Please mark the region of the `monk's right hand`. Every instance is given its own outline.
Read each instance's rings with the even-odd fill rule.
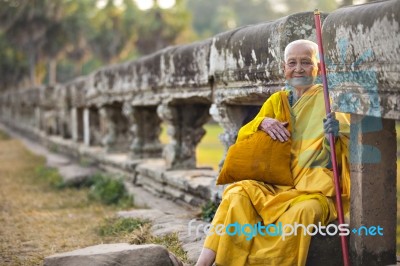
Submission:
[[[288,122],[281,122],[275,119],[271,118],[265,117],[261,123],[259,127],[259,129],[267,133],[272,139],[277,140],[277,138],[280,142],[284,142],[290,139],[290,132],[288,131],[286,127],[288,124]]]

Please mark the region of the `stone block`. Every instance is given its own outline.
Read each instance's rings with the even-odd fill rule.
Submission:
[[[151,244],[145,245],[132,245],[125,243],[121,243],[117,244],[102,244],[64,253],[56,254],[45,258],[44,262],[44,266],[75,266],[79,265],[92,266],[115,266],[119,265],[142,266],[174,266],[174,265],[170,258],[169,253],[163,246]]]
[[[155,180],[160,183],[164,183],[163,173],[165,170],[165,161],[161,159],[149,159],[137,165],[136,171],[141,175]]]
[[[92,176],[96,173],[98,172],[98,170],[94,168],[89,168],[83,167],[76,165],[67,165],[69,166],[64,166],[59,168],[59,172],[63,179],[64,184],[68,186],[80,186]]]

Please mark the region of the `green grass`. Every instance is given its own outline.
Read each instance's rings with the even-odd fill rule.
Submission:
[[[187,263],[188,261],[187,253],[184,251],[178,237],[178,233],[171,233],[161,236],[153,237],[149,243],[157,244],[165,246],[165,247],[184,263]]]
[[[9,140],[10,139],[9,135],[4,132],[0,131],[0,140]]]
[[[218,165],[223,156],[224,152],[224,148],[222,144],[219,139],[219,135],[224,131],[218,124],[209,123],[204,126],[206,133],[197,147],[196,153],[197,161],[197,167],[211,167],[215,170],[218,170]],[[169,137],[166,132],[167,128],[164,123],[162,126],[162,131],[160,139],[163,144],[167,144],[169,141]]]
[[[177,233],[170,233],[165,235],[159,236],[155,236],[150,233],[151,223],[147,220],[143,220],[135,218],[130,218],[114,217],[112,218],[106,218],[102,224],[96,230],[98,235],[102,237],[129,237],[129,243],[138,245],[145,244],[156,244],[161,245],[165,247],[171,252],[175,254],[180,260],[184,262],[188,262],[187,253],[183,249]]]
[[[35,171],[36,175],[36,178],[40,179],[47,183],[50,187],[60,189],[65,187],[62,177],[59,173],[57,169],[53,168],[50,168],[43,165],[36,167]]]
[[[95,200],[107,205],[113,205],[111,204],[117,205],[124,208],[133,207],[133,196],[128,193],[124,186],[122,178],[117,179],[106,175],[101,174],[97,174],[90,178],[92,179],[89,181],[92,183],[88,196],[90,200]]]
[[[140,228],[149,223],[149,222],[150,221],[131,218],[118,218],[115,217],[111,218],[106,218],[102,224],[97,228],[97,233],[101,236],[119,236],[130,233]]]

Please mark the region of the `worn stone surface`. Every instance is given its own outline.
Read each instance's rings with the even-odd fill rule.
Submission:
[[[63,179],[64,184],[68,186],[79,186],[81,185],[97,172],[98,170],[94,168],[82,167],[81,167],[77,165],[66,165],[68,166],[63,166],[59,167],[59,172]]]
[[[114,266],[119,265],[142,266],[174,266],[174,265],[170,258],[167,250],[163,246],[151,244],[145,245],[132,245],[125,243],[120,243],[118,244],[103,244],[89,247],[69,252],[53,255],[45,258],[44,263],[45,266],[74,266],[78,265],[93,266]]]
[[[400,99],[399,95],[400,79],[400,43],[399,39],[400,31],[400,1],[392,0],[347,7],[339,9],[329,15],[323,25],[324,32],[323,36],[325,52],[327,58],[328,78],[330,89],[334,97],[333,108],[339,111],[393,119],[400,119]]]
[[[287,44],[296,39],[306,39],[315,40],[315,29],[312,11],[288,16],[274,21],[262,23],[255,25],[238,28],[231,31],[216,35],[213,39],[210,55],[210,70],[216,82],[217,103],[235,101],[240,97],[241,104],[252,103],[256,102],[260,104],[264,100],[273,92],[280,88],[283,83],[283,73],[282,66],[284,49]],[[222,90],[227,88],[231,90]]]
[[[192,169],[196,167],[196,147],[206,132],[202,126],[210,119],[209,110],[208,112],[210,106],[206,104],[190,104],[186,103],[182,104],[171,104],[173,103],[160,105],[157,110],[159,116],[168,124],[168,128],[167,132],[171,139],[170,143],[166,145],[163,151],[163,156],[166,161],[166,165],[168,169]]]
[[[152,224],[151,231],[153,235],[162,236],[169,234],[177,234],[179,239],[182,243],[182,247],[187,253],[189,260],[193,263],[197,260],[200,254],[205,236],[202,230],[207,223],[203,221],[193,219],[194,216],[192,212],[183,210],[175,205],[170,206],[167,208],[161,204],[157,204],[154,209],[126,211],[118,213],[118,216],[144,219],[149,220]]]
[[[361,235],[355,234],[350,235],[350,243],[352,258],[355,265],[384,265],[396,263],[396,213],[397,209],[396,192],[396,144],[395,122],[392,120],[354,115],[352,115],[351,142],[350,150],[352,159],[351,164],[351,207],[350,212],[351,216],[350,227],[358,229],[362,226],[368,227],[375,226],[380,226],[383,230],[381,236],[377,230],[370,235],[361,230]]]
[[[131,158],[160,158],[161,156],[163,147],[160,141],[159,137],[161,133],[161,120],[157,114],[157,106],[133,107],[129,104],[125,104],[125,114],[128,118],[131,126],[130,131],[132,135],[132,142],[130,146],[131,154]]]
[[[111,153],[129,151],[129,144],[131,141],[129,134],[129,126],[128,119],[123,114],[122,103],[113,103],[113,104],[102,106],[99,111],[101,122],[103,127],[101,139],[101,144],[106,148],[106,152]]]
[[[55,168],[67,165],[71,163],[71,160],[68,158],[67,157],[56,154],[50,154],[47,158],[46,162],[46,166]]]

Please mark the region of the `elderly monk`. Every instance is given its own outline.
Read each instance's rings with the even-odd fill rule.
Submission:
[[[334,197],[335,193],[329,143],[327,133],[334,133],[336,137],[336,146],[341,178],[342,195],[345,212],[348,210],[350,182],[347,156],[349,121],[345,115],[332,113],[325,117],[324,99],[322,85],[314,83],[319,72],[318,45],[308,40],[298,40],[291,43],[286,47],[284,57],[285,61],[283,65],[286,82],[284,97],[279,92],[272,95],[263,105],[260,111],[254,119],[240,129],[237,142],[246,139],[258,130],[264,131],[276,141],[284,142],[291,139],[291,169],[294,185],[290,186],[274,185],[252,180],[239,181],[228,186],[225,190],[219,207],[212,222],[213,229],[222,224],[226,227],[231,224],[242,225],[247,224],[254,225],[273,226],[301,224],[306,226],[319,223],[323,226],[337,218]],[[305,265],[311,238],[312,236],[299,226],[296,235],[285,236],[281,234],[263,234],[258,233],[249,238],[247,234],[208,234],[201,254],[196,265],[229,265],[239,266],[244,265]],[[278,106],[283,100],[289,105],[291,121],[277,121]],[[287,130],[288,122],[292,124],[292,133]]]

